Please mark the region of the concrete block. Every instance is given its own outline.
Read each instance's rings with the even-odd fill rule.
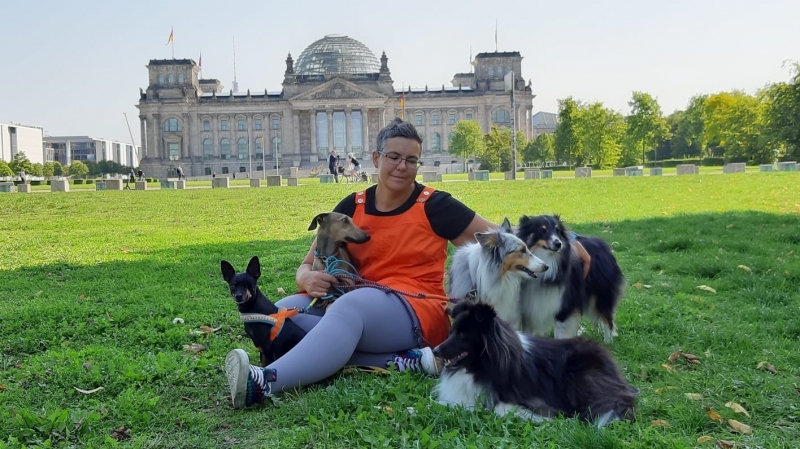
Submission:
[[[268,175],[266,181],[268,182],[266,183],[267,187],[280,187],[282,184],[282,176],[280,175]]]
[[[290,177],[288,178],[287,179],[287,185],[290,186],[298,186],[298,178],[296,177]]]
[[[68,179],[58,179],[54,180],[51,180],[51,192],[69,192],[69,183]]]
[[[590,167],[579,167],[575,169],[575,178],[591,177],[592,173],[592,168]]]

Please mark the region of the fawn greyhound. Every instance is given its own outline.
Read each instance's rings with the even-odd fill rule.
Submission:
[[[369,234],[355,225],[351,217],[337,212],[320,213],[313,219],[308,229],[310,231],[318,228],[316,239],[316,249],[312,270],[317,271],[343,270],[353,274],[357,274],[356,269],[353,265],[346,247],[347,243],[361,244],[370,240]],[[342,282],[353,283],[349,279]],[[316,298],[312,304],[317,303]]]

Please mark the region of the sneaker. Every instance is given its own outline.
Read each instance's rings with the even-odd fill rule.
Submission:
[[[225,362],[225,369],[234,409],[239,409],[251,404],[246,404],[248,382],[250,375],[250,369],[249,358],[246,352],[241,349],[234,349],[227,354]]]
[[[413,349],[402,352],[393,357],[392,361],[400,372],[405,371],[420,372],[436,376],[440,374],[442,369],[442,363],[434,356],[431,348],[427,347],[419,349]]]

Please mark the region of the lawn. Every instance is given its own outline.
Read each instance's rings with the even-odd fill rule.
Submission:
[[[311,183],[297,188],[225,189],[18,194],[0,196],[0,447],[47,445],[69,447],[472,447],[713,448],[717,439],[735,442],[737,447],[796,448],[800,437],[800,180],[797,173],[750,173],[741,175],[718,175],[577,179],[506,182],[448,182],[436,184],[492,220],[516,219],[522,214],[557,213],[579,233],[599,236],[610,242],[626,276],[627,292],[618,314],[619,336],[610,347],[628,380],[641,390],[635,424],[619,423],[599,431],[566,418],[542,424],[440,406],[429,399],[435,380],[406,372],[383,375],[344,373],[317,386],[279,396],[267,405],[244,411],[232,411],[222,368],[225,353],[239,346],[258,360],[218,271],[223,257],[240,269],[253,254],[262,258],[261,289],[274,300],[294,289],[294,271],[314,235],[306,229],[314,214],[330,209],[355,186]],[[749,425],[753,434],[733,432],[730,419]],[[679,350],[700,358],[696,364],[685,357],[669,358]],[[198,354],[183,349],[194,342],[206,348]],[[588,329],[589,337],[603,340],[598,330]]]

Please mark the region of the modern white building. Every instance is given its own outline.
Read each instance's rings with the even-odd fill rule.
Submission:
[[[43,139],[48,146],[52,147],[54,154],[54,160],[67,165],[77,160],[84,162],[112,161],[124,166],[138,167],[139,163],[139,148],[128,143],[86,136],[48,136]]]
[[[10,124],[0,123],[0,158],[6,162],[10,162],[16,154],[23,152],[30,162],[42,164],[53,161],[53,153],[46,154],[43,143],[43,128],[41,127],[16,124]]]

